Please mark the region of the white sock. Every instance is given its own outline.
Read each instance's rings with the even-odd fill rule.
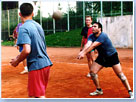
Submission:
[[[27,70],[28,70],[27,66],[25,66],[24,69]]]

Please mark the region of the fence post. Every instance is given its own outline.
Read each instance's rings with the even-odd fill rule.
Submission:
[[[121,16],[123,16],[123,1],[121,1]]]
[[[85,26],[85,2],[83,0],[83,26]]]
[[[91,9],[92,17],[93,19],[93,0],[91,4],[92,6],[92,11]]]
[[[55,35],[55,19],[53,19],[53,32]]]
[[[67,19],[67,30],[70,31],[70,27],[69,14],[69,0],[68,2],[68,6]]]
[[[10,21],[9,14],[9,10],[7,10],[8,20],[8,37],[10,37]]]
[[[42,16],[41,5],[41,0],[40,3],[40,23],[42,27]]]
[[[55,19],[53,19],[53,32],[55,35]],[[54,0],[53,2],[53,13],[54,11]]]
[[[102,24],[102,20],[103,12],[103,4],[102,0],[101,1],[101,22]]]

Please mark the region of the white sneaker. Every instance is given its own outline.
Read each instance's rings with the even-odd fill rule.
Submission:
[[[89,72],[86,76],[87,77],[89,77],[90,79],[91,76]]]
[[[134,92],[129,92],[130,98],[134,98],[133,93]]]
[[[28,70],[22,70],[24,71],[20,72],[20,74],[24,74],[28,73]]]
[[[100,91],[96,89],[97,90],[91,93],[90,92],[90,96],[98,95],[102,95],[103,93],[102,89],[101,91]]]
[[[17,47],[16,43],[14,46],[15,47]]]

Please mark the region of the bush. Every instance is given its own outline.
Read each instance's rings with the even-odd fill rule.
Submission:
[[[46,36],[46,40],[47,46],[58,47],[79,47],[81,45],[81,41],[82,37],[80,34],[81,33],[81,29],[76,29],[78,30],[73,30],[69,32],[60,32],[50,35]]]
[[[79,47],[81,45],[81,41],[82,37],[80,34],[81,33],[81,29],[75,29],[77,30],[73,30],[69,32],[58,32],[54,34],[49,35],[45,35],[47,36],[45,37],[47,46],[52,47]],[[4,41],[2,42],[2,46],[13,46],[14,45],[14,41],[12,40],[10,41]]]
[[[4,41],[1,43],[3,47],[4,46],[14,46],[14,41],[12,40],[10,41]]]

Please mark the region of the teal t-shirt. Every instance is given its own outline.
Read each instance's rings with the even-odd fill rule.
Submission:
[[[95,42],[99,42],[102,44],[97,47],[95,48],[97,49],[100,56],[108,57],[116,53],[117,52],[114,46],[113,46],[111,41],[107,35],[107,34],[104,33],[104,32],[100,32],[102,33],[97,37],[96,38],[94,34],[92,34],[88,37],[88,41],[91,40],[89,41]]]
[[[39,24],[33,20],[27,20],[19,29],[19,33],[17,43],[18,46],[25,44],[30,44],[31,48],[31,52],[30,53],[27,57],[27,63],[28,69],[29,71],[36,70],[49,66],[53,65],[52,64],[52,63],[47,54],[46,49],[45,35],[43,30],[40,24]]]

